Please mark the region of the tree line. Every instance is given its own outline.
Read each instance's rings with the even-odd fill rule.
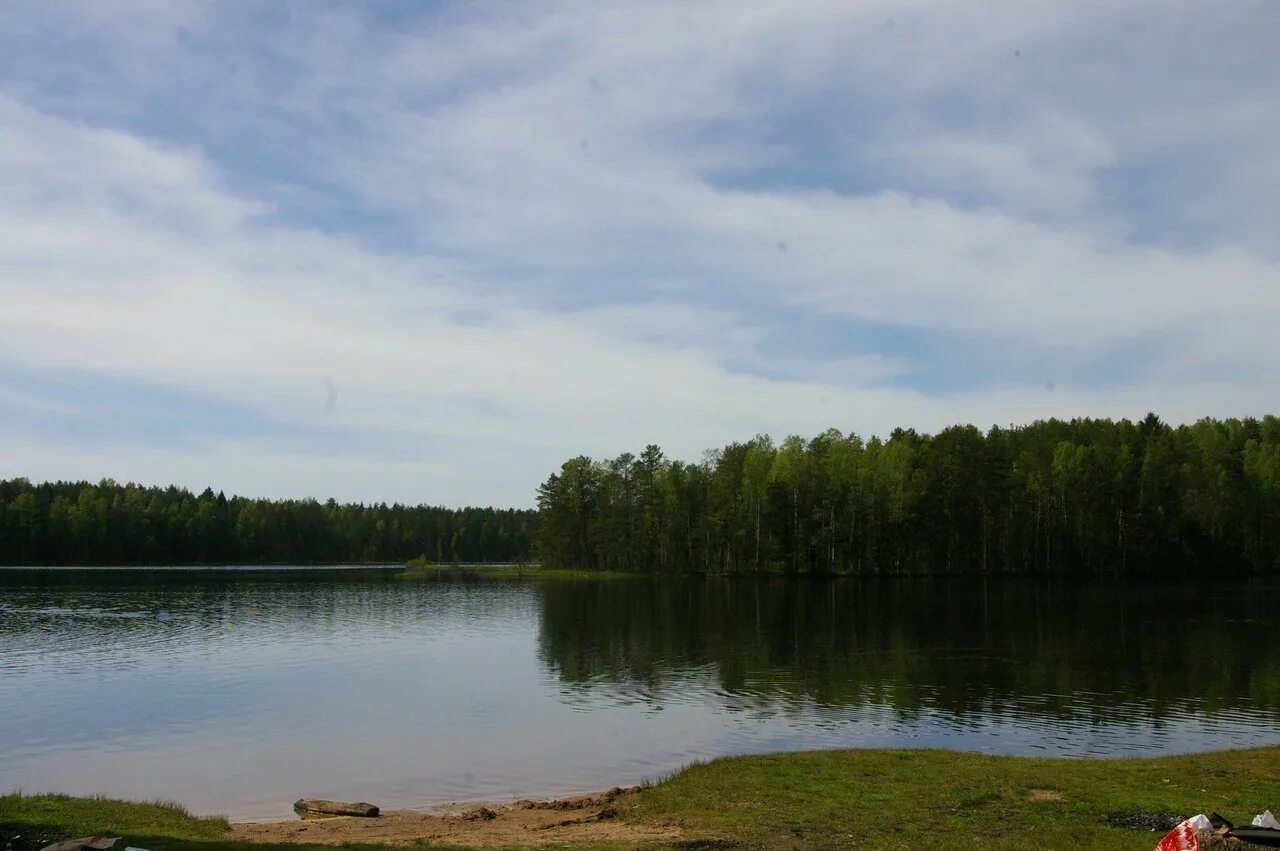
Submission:
[[[1078,572],[1100,574],[1232,569],[1265,572],[1280,568],[1280,418],[1213,420],[1171,427],[1152,414],[1140,421],[1098,419],[1048,420],[984,432],[971,425],[949,427],[932,436],[898,428],[886,440],[829,430],[809,440],[793,435],[777,445],[766,435],[711,451],[697,464],[668,459],[656,445],[611,459],[572,458],[539,487],[535,557],[545,564],[622,571],[866,574]]]
[[[208,488],[198,495],[180,487],[144,487],[136,484],[65,482],[35,484],[22,478],[0,481],[0,565],[192,564],[197,563],[356,563],[402,561],[419,555],[440,562],[505,562],[527,558],[537,517],[532,510],[337,503],[333,501],[229,498]]]

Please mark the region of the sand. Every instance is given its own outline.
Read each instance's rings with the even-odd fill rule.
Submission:
[[[680,840],[682,833],[675,825],[632,825],[619,818],[637,789],[612,789],[602,794],[547,801],[518,801],[506,804],[450,805],[427,812],[392,809],[372,818],[340,817],[281,822],[233,823],[234,838],[250,842],[322,844],[369,843],[396,845],[427,844],[451,844],[484,848],[514,844],[532,846],[595,841],[647,842]]]

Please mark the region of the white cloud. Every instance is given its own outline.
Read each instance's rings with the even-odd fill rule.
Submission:
[[[202,17],[147,18],[144,54],[171,75],[108,66],[91,109],[31,66],[0,104],[0,359],[28,370],[72,370],[179,391],[244,410],[281,428],[346,434],[323,451],[282,439],[198,435],[178,448],[87,444],[71,452],[31,434],[0,433],[0,444],[29,476],[109,475],[255,492],[527,504],[535,482],[570,454],[612,454],[655,441],[680,457],[761,431],[815,433],[830,425],[866,433],[963,421],[1008,423],[1053,414],[1139,415],[1154,408],[1173,418],[1264,412],[1280,390],[1267,365],[1279,354],[1280,268],[1248,239],[1137,243],[1107,181],[1158,135],[1190,134],[1182,149],[1195,151],[1194,111],[1100,123],[1101,109],[1047,90],[1035,98],[1009,64],[1129,25],[1137,12],[1090,5],[799,4],[731,3],[695,7],[618,4],[531,7],[499,20],[450,11],[439,26],[390,33],[355,12],[286,15],[275,30]],[[950,354],[893,351],[892,328],[1064,359],[1094,360],[1158,336],[1172,354],[1087,384],[1046,375],[1019,387],[978,375],[970,387],[924,393],[910,382]],[[261,130],[241,144],[295,138],[307,186],[282,173],[259,185],[227,151],[223,126]],[[1265,119],[1241,104],[1208,137],[1252,151],[1249,169],[1274,169],[1276,155],[1238,137]],[[234,40],[235,72],[204,101],[185,102],[217,75],[183,39]],[[352,207],[352,227],[306,228],[289,215],[300,196]],[[806,319],[814,326],[889,329],[854,352],[808,338]],[[827,148],[786,123],[802,117],[831,139],[858,126],[861,104],[870,137]],[[387,217],[409,235],[392,252],[354,223],[362,215]],[[849,151],[850,163],[824,162],[823,180],[796,181],[809,150]],[[183,130],[131,122],[155,102],[186,117]],[[398,446],[421,441],[421,454],[392,460],[375,451],[380,434]],[[839,185],[868,162],[887,168],[868,189]],[[968,97],[964,121],[948,119],[945,97]],[[113,27],[100,37],[127,49],[129,28]],[[1153,68],[1124,87],[1137,92],[1161,75]],[[325,375],[338,387],[338,405],[326,411]],[[1013,115],[985,115],[980,102],[996,99]],[[1158,4],[1139,10],[1173,28]]]
[[[1052,113],[1033,116],[1027,124],[1000,135],[965,134],[947,131],[904,140],[898,145],[890,144],[882,156],[898,165],[914,185],[974,194],[984,201],[1042,213],[1065,211],[1075,213],[1097,201],[1097,171],[1116,161],[1110,143],[1081,122]]]

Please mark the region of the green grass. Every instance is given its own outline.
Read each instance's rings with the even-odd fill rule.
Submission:
[[[620,815],[629,821],[680,824],[690,836],[720,838],[746,849],[938,848],[1049,849],[1101,848],[1151,850],[1159,835],[1110,827],[1106,815],[1126,811],[1194,813],[1216,810],[1231,820],[1247,822],[1253,815],[1280,802],[1280,747],[1155,759],[1079,760],[997,757],[939,751],[836,751],[734,758],[692,766],[643,791]],[[132,804],[107,799],[9,795],[0,797],[0,823],[32,825],[69,835],[108,834],[153,851],[238,851],[252,846],[227,841],[225,820],[196,818],[172,803]],[[1034,789],[1055,793],[1061,800],[1034,800]],[[262,846],[304,851],[315,846],[290,846]],[[595,851],[633,846],[591,845]]]
[[[151,838],[168,838],[200,842],[222,839],[229,829],[228,821],[222,817],[203,818],[192,816],[180,804],[169,802],[132,803],[97,797],[81,798],[62,795],[26,795],[15,793],[0,796],[0,824],[20,824],[72,837],[100,834],[137,836]]]
[[[939,751],[884,750],[815,752],[726,759],[691,767],[645,792],[627,818],[670,821],[710,835],[731,838],[751,848],[913,848],[970,847],[1004,849],[1152,849],[1159,835],[1107,826],[1106,815],[1120,811],[1175,812],[1186,816],[1216,810],[1229,819],[1247,822],[1256,814],[1280,802],[1280,747],[1154,759],[1080,760],[999,757]],[[1062,800],[1032,800],[1032,790],[1050,790]]]

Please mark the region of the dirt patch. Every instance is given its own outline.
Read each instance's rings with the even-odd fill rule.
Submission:
[[[1265,846],[1259,845],[1223,835],[1217,831],[1206,830],[1196,832],[1198,846],[1201,851],[1265,851]]]
[[[1056,790],[1046,789],[1031,789],[1028,796],[1030,801],[1037,802],[1060,802],[1064,799],[1062,794]]]
[[[637,789],[613,789],[601,794],[548,801],[520,801],[503,805],[452,805],[425,812],[392,809],[372,818],[340,817],[316,820],[261,823],[241,823],[233,825],[234,838],[253,843],[302,843],[326,845],[373,843],[396,845],[447,844],[484,848],[517,844],[538,846],[582,842],[673,842],[683,839],[682,832],[675,826],[630,824],[620,819]]]

